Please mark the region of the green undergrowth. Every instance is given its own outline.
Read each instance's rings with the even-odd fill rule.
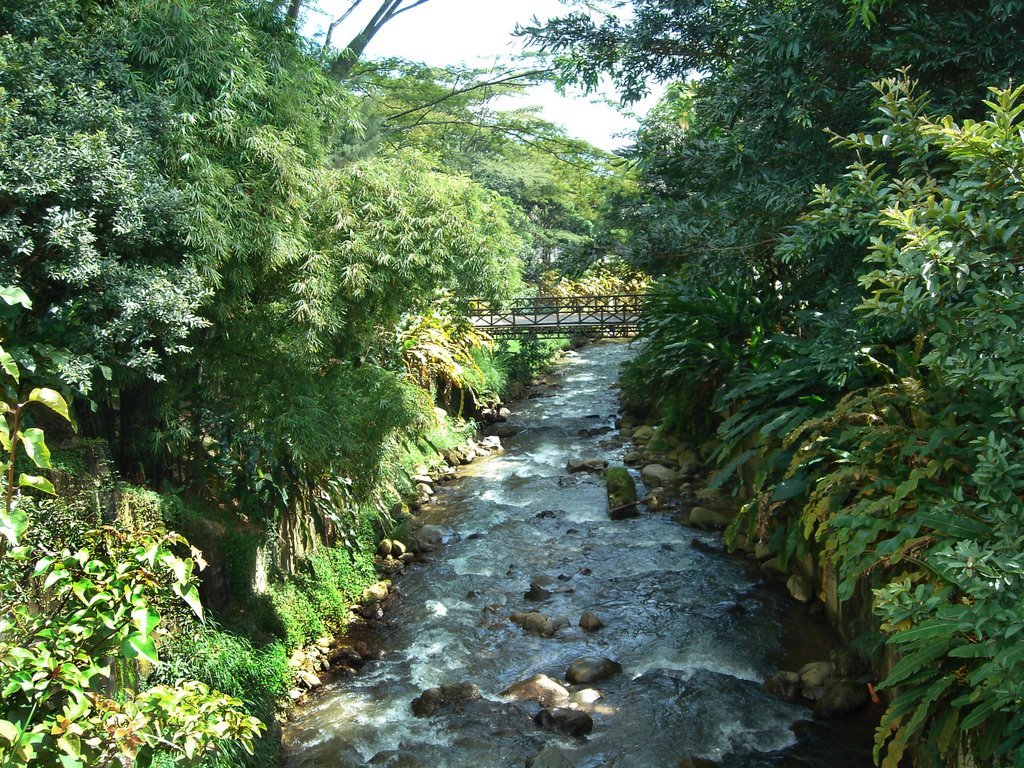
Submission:
[[[290,690],[292,676],[284,643],[277,640],[259,648],[241,634],[223,629],[212,621],[192,628],[190,632],[176,633],[169,638],[164,648],[164,661],[153,674],[155,681],[172,684],[179,679],[199,680],[216,689],[241,699],[247,711],[267,723],[272,724],[278,701]],[[268,768],[279,764],[279,746],[276,739],[266,736],[256,742],[251,757],[231,743],[218,753],[205,758],[201,764],[205,768],[227,768],[241,765]]]
[[[506,379],[506,395],[509,386],[514,383],[526,384],[554,361],[559,353],[571,347],[571,340],[564,338],[539,338],[531,338],[502,340],[497,346],[493,356],[495,364],[504,372]]]
[[[477,347],[472,350],[471,355],[474,365],[473,369],[467,370],[466,381],[478,392],[492,392],[501,395],[507,394],[510,377],[508,371],[499,362],[493,350],[483,347]]]
[[[279,621],[285,647],[292,650],[323,637],[341,634],[346,627],[350,606],[358,600],[363,590],[378,579],[373,562],[373,555],[378,537],[376,516],[371,513],[364,512],[359,515],[358,538],[359,547],[350,551],[342,547],[321,547],[300,566],[299,572],[270,586],[269,595],[276,619]]]

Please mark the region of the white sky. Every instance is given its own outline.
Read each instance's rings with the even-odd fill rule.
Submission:
[[[386,25],[370,43],[365,52],[367,58],[396,56],[437,66],[460,64],[489,66],[522,53],[522,41],[511,35],[517,24],[528,25],[534,16],[541,20],[568,13],[567,4],[557,0],[431,0],[423,5],[400,15]],[[520,99],[497,105],[506,108],[539,105],[545,119],[564,126],[569,133],[606,150],[613,150],[629,143],[629,137],[616,136],[634,130],[638,122],[607,104],[607,98],[618,100],[611,91],[596,100],[577,92],[562,97],[548,84],[529,91]],[[324,30],[329,22],[347,9],[351,0],[318,0],[315,10],[307,11],[307,29],[310,33]],[[346,44],[379,5],[379,0],[364,0],[367,9],[360,8],[335,34],[334,43],[340,46]],[[643,114],[656,102],[656,95],[630,108],[634,113]]]

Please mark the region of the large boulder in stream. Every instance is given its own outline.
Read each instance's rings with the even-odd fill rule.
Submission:
[[[516,701],[533,701],[538,703],[543,707],[551,707],[563,704],[569,700],[569,693],[566,688],[548,676],[542,674],[538,674],[513,684],[501,692],[501,696]]]
[[[459,712],[467,703],[482,698],[476,685],[465,683],[446,684],[436,688],[427,689],[418,697],[412,701],[411,705],[414,716],[419,717],[430,717],[443,712],[452,711]]]
[[[635,481],[626,468],[615,466],[607,469],[606,476],[606,484],[610,519],[617,520],[637,516],[637,493]]]
[[[593,732],[593,719],[588,713],[573,709],[563,708],[544,708],[534,718],[534,722],[542,729],[556,732],[575,737],[581,737]]]
[[[602,681],[623,671],[621,665],[613,660],[605,657],[588,656],[578,658],[569,664],[565,677],[570,684],[590,684]]]

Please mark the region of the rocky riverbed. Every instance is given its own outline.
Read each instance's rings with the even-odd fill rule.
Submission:
[[[836,720],[817,719],[811,707],[835,690],[863,699],[864,680],[853,679],[821,614],[796,600],[757,558],[727,555],[714,532],[733,514],[728,499],[702,490],[703,468],[690,447],[660,445],[651,427],[626,423],[622,435],[614,385],[618,366],[630,353],[623,344],[603,344],[567,359],[552,386],[537,387],[501,428],[507,448],[463,468],[456,482],[432,486],[412,524],[429,554],[410,557],[401,545],[380,556],[402,564],[394,584],[363,598],[370,629],[343,676],[316,691],[285,730],[288,765],[330,768],[364,765],[403,767],[494,766],[653,768],[657,766],[824,766],[850,768],[870,765],[870,706]],[[605,473],[615,488],[630,484],[605,468],[626,465],[639,493],[608,502]],[[323,657],[352,658],[327,644]]]

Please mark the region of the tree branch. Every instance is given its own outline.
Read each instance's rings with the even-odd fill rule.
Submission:
[[[325,56],[329,52],[334,31],[339,26],[351,15],[362,2],[362,0],[352,0],[350,6],[341,16],[337,18],[329,25],[322,50],[322,55]]]
[[[328,74],[343,79],[347,77],[370,41],[386,24],[400,14],[424,4],[430,0],[414,0],[408,5],[403,7],[404,0],[384,0],[365,27],[350,42],[328,68]]]
[[[393,121],[417,112],[429,109],[457,96],[473,92],[477,90],[509,83],[524,79],[537,77],[544,74],[550,70],[532,70],[524,72],[517,73],[495,79],[490,81],[478,82],[463,88],[454,88],[447,94],[431,101],[404,110],[387,116],[386,121]],[[527,83],[516,83],[514,87],[526,87]],[[428,0],[420,0],[424,3]]]

